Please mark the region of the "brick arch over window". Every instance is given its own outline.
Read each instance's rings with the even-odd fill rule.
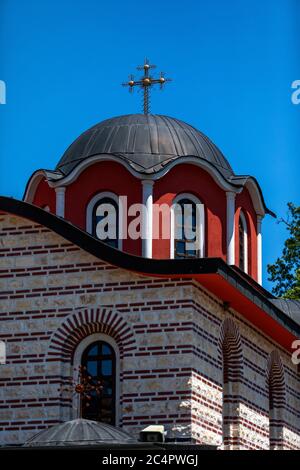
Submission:
[[[104,333],[115,339],[119,349],[121,358],[135,347],[135,339],[132,330],[128,324],[118,312],[113,310],[102,308],[82,309],[76,311],[64,319],[63,323],[51,337],[49,349],[49,357],[56,358],[65,362],[72,362],[74,352],[78,344],[86,337],[95,333]]]
[[[280,355],[278,351],[274,349],[269,356],[267,363],[266,379],[267,383],[269,398],[269,439],[270,449],[282,449],[284,445],[284,438],[283,434],[284,424],[284,415],[286,403],[286,393],[284,369]]]
[[[219,356],[223,362],[225,362],[227,367],[224,370],[224,382],[233,381],[233,382],[242,381],[243,373],[243,355],[242,346],[239,329],[235,323],[231,318],[226,318],[221,325],[218,345],[219,349]]]
[[[223,440],[224,448],[230,450],[239,449],[241,445],[240,438],[240,407],[241,391],[243,383],[243,355],[242,344],[238,327],[231,318],[226,318],[221,326],[219,338],[219,353],[222,365],[222,369],[223,375],[222,379],[223,387]]]

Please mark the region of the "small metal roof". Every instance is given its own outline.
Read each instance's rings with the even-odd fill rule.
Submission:
[[[103,423],[82,419],[76,419],[71,421],[65,422],[46,429],[35,435],[23,445],[26,447],[62,446],[97,445],[105,443],[106,444],[133,444],[138,442],[128,434],[116,427]]]
[[[272,299],[271,302],[299,325],[300,325],[300,300],[287,299],[281,298],[275,298],[277,299]]]
[[[178,119],[162,115],[129,114],[111,118],[103,121],[81,134],[68,148],[55,168],[65,175],[69,174],[78,163],[94,155],[105,154],[116,155],[125,158],[132,167],[137,171],[148,173],[154,173],[167,163],[176,158],[187,156],[199,157],[208,161],[212,164],[228,179],[233,174],[233,170],[225,157],[210,139],[194,127]]]

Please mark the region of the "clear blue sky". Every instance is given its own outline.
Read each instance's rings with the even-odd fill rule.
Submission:
[[[293,201],[299,204],[300,144],[300,105],[296,106],[291,103],[291,83],[300,77],[300,0],[200,0],[188,1],[171,0],[144,2],[139,1],[63,0],[0,0],[0,79],[5,81],[7,86],[7,105],[0,105],[0,194],[21,198],[26,183],[32,172],[38,168],[54,168],[65,149],[81,132],[107,117],[141,111],[141,97],[138,93],[132,96],[120,85],[143,59],[146,55],[173,79],[163,93],[155,92],[152,98],[152,112],[174,116],[190,123],[204,132],[217,144],[229,160],[236,174],[253,174],[260,183],[268,206],[280,216],[286,215],[286,202]],[[287,231],[271,218],[266,216],[263,226],[264,284],[269,289],[265,267],[280,254]]]

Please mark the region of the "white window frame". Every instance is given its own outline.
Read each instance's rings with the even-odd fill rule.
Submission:
[[[111,198],[118,206],[118,211],[119,217],[118,224],[119,230],[118,245],[118,249],[122,251],[122,237],[121,233],[123,226],[123,215],[122,200],[119,196],[112,192],[104,192],[98,193],[92,197],[87,206],[86,213],[86,231],[92,235],[93,219],[93,211],[96,204],[103,198]]]
[[[173,199],[171,209],[171,214],[170,247],[170,258],[174,260],[175,252],[175,225],[174,227],[175,222],[174,205],[178,203],[183,199],[188,199],[192,202],[196,204],[196,207],[199,212],[200,225],[201,226],[197,227],[198,233],[198,243],[197,250],[199,253],[199,258],[203,258],[205,253],[205,216],[204,205],[197,197],[192,194],[188,193],[180,193]]]
[[[78,376],[79,368],[81,364],[82,360],[82,356],[87,347],[91,344],[98,341],[102,341],[107,343],[113,348],[115,355],[116,364],[115,371],[116,376],[115,379],[115,426],[119,426],[120,424],[121,409],[120,404],[120,394],[121,396],[120,387],[120,354],[118,346],[115,340],[111,337],[103,333],[95,333],[88,336],[81,341],[77,347],[74,354],[73,365],[73,383],[78,384]],[[80,397],[78,393],[73,394],[72,407],[72,419],[76,419],[80,418]]]
[[[248,230],[247,221],[245,216],[242,210],[240,210],[239,217],[239,222],[241,221],[243,229],[244,245],[244,263],[243,270],[247,275],[248,273]],[[239,229],[239,224],[238,226],[238,231]]]

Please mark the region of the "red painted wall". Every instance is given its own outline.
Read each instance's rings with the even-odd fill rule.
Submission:
[[[154,183],[153,194],[153,203],[158,204],[168,204],[169,211],[165,220],[170,227],[170,208],[175,197],[181,193],[192,193],[203,202],[205,207],[205,257],[220,257],[226,261],[226,194],[206,171],[193,165],[181,164],[175,167],[159,180]],[[115,162],[98,162],[81,173],[76,181],[66,187],[65,218],[81,228],[86,230],[86,209],[89,202],[94,195],[102,191],[110,191],[120,196],[127,195],[129,205],[142,202],[142,182],[136,178],[121,165]],[[235,246],[236,265],[238,265],[239,254],[238,223],[241,208],[247,220],[248,232],[248,273],[257,280],[257,242],[256,215],[248,189],[244,189],[241,194],[236,195],[236,214],[235,219],[236,223]],[[51,212],[55,213],[55,191],[49,187],[47,181],[43,180],[39,183],[32,203],[42,208],[47,204],[50,208]],[[160,234],[160,239],[153,239],[153,258],[170,258],[170,239],[164,240]],[[123,250],[132,254],[141,255],[142,240],[134,240],[128,239],[123,241]],[[135,217],[127,217],[129,222]],[[160,218],[160,227],[163,222]]]
[[[183,164],[176,166],[163,177],[154,183],[154,193],[153,202],[159,204],[165,203],[171,206],[174,198],[180,193],[187,192],[193,194],[201,200],[205,206],[205,256],[210,257],[220,257],[226,260],[226,196],[224,192],[207,172],[193,165]],[[169,258],[170,254],[170,244],[169,240],[153,240],[153,258]]]
[[[242,192],[236,196],[236,207],[235,224],[236,228],[235,235],[235,255],[236,265],[238,265],[239,255],[239,233],[238,228],[240,211],[242,210],[247,222],[248,240],[248,274],[257,280],[257,218],[256,213],[254,209],[251,197],[247,189],[245,187]]]
[[[46,180],[44,179],[42,180],[41,180],[36,189],[36,191],[33,200],[33,204],[39,207],[42,207],[49,206],[51,212],[55,214],[56,210],[56,196],[54,188],[50,188]]]
[[[110,162],[98,162],[84,170],[75,181],[66,188],[65,211],[65,218],[81,228],[86,230],[86,209],[89,202],[93,196],[102,191],[109,191],[114,193],[119,196],[127,195],[128,199],[128,206],[132,204],[142,202],[142,186],[141,181],[136,178],[121,165],[115,162]],[[141,240],[124,239],[123,242],[123,250],[132,254],[141,255]],[[135,217],[128,217],[128,224]]]

